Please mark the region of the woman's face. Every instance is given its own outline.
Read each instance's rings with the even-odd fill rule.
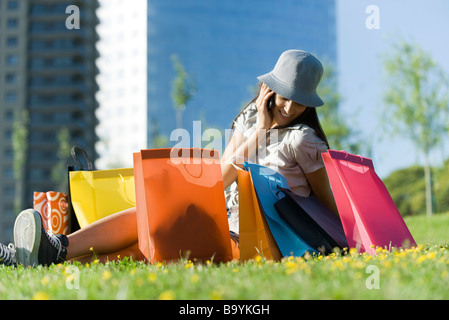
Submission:
[[[307,107],[287,99],[283,97],[278,94],[276,94],[274,106],[272,110],[273,114],[273,121],[278,125],[282,127],[287,125],[291,122],[297,118],[305,111]]]

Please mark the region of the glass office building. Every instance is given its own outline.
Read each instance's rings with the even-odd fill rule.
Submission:
[[[171,96],[172,84],[175,74],[171,56],[176,55],[190,77],[194,80],[196,91],[182,115],[182,127],[192,133],[193,121],[200,119],[203,131],[207,128],[225,129],[230,127],[233,119],[240,109],[253,98],[257,82],[256,77],[272,70],[281,53],[288,49],[301,49],[309,51],[335,65],[337,61],[336,16],[335,0],[229,0],[223,1],[201,0],[148,0],[148,145],[156,145],[156,138],[162,135],[169,139],[172,131],[177,127],[174,106]],[[170,146],[174,145],[177,141],[171,141]]]
[[[57,153],[62,143],[59,138],[63,128],[67,128],[66,142],[71,145],[79,145],[86,149],[94,162],[96,157],[95,148],[96,137],[95,130],[97,123],[95,112],[97,105],[95,95],[98,88],[95,78],[98,72],[95,63],[98,54],[95,47],[98,37],[96,32],[98,0],[73,0],[69,3],[65,0],[1,0],[0,5],[0,144],[1,148],[0,161],[0,241],[12,241],[12,228],[17,211],[33,206],[33,191],[61,191],[61,185],[67,185],[67,162]],[[67,12],[68,5],[75,5],[79,10],[79,15],[75,14],[69,24],[73,22],[75,29],[67,28],[66,21],[74,11]],[[55,168],[60,168],[59,181],[53,173]],[[76,22],[80,22],[80,29],[76,28]]]

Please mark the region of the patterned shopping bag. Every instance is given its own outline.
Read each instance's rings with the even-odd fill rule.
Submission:
[[[54,234],[62,234],[67,235],[69,232],[68,198],[68,193],[50,191],[48,192],[34,192],[33,203],[33,208],[41,214],[44,228]]]

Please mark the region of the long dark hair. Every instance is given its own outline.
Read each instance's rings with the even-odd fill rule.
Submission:
[[[317,136],[323,140],[326,144],[328,149],[330,148],[326,135],[320,123],[316,110],[316,108],[312,107],[307,107],[305,111],[302,114],[287,125],[288,127],[293,125],[300,124],[304,124],[308,126],[314,130]],[[233,121],[232,130],[234,129],[234,123],[237,118],[253,103],[255,103],[259,95],[261,88],[262,83],[260,81],[259,85],[258,92],[255,98],[244,108],[242,110]],[[282,128],[281,126],[276,128]]]

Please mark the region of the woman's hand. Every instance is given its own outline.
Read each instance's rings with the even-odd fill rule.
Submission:
[[[258,111],[259,122],[257,129],[262,129],[267,130],[271,128],[273,120],[272,116],[268,108],[268,101],[275,93],[263,83],[258,97],[256,100],[256,104]]]

